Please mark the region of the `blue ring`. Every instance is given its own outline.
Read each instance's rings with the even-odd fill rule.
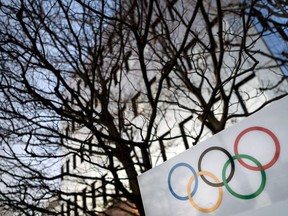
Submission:
[[[185,196],[185,197],[177,195],[173,190],[171,184],[171,177],[174,170],[179,167],[182,166],[186,167],[191,170],[194,176],[195,180],[195,186],[192,192],[191,193],[191,197],[193,197],[196,192],[196,191],[198,187],[198,180],[196,172],[193,168],[193,167],[186,163],[179,163],[175,165],[174,165],[170,171],[168,177],[168,183],[169,189],[173,196],[178,199],[181,200],[187,200],[189,199],[188,196]]]

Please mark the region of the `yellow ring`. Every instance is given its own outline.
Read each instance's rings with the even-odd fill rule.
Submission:
[[[222,201],[223,193],[222,187],[218,187],[219,192],[219,196],[217,201],[215,205],[210,208],[202,208],[197,205],[194,201],[191,196],[191,186],[194,180],[194,176],[192,175],[188,182],[188,184],[187,191],[189,200],[193,207],[198,210],[205,213],[209,213],[215,211],[220,205]],[[216,183],[218,183],[220,182],[217,177],[213,174],[209,172],[205,171],[201,171],[197,173],[197,176],[203,175],[207,175],[213,179]]]

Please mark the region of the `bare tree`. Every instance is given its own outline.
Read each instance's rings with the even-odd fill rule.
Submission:
[[[279,66],[287,64],[287,55],[280,56],[269,53],[262,39],[268,28],[256,30],[255,23],[259,18],[262,25],[266,22],[272,23],[279,34],[286,40],[272,18],[262,17],[263,8],[276,13],[286,9],[284,5],[271,2],[269,7],[259,1],[238,2],[232,1],[173,0],[121,1],[55,0],[51,1],[17,0],[8,1],[2,0],[0,4],[0,35],[1,69],[0,82],[1,156],[0,208],[28,215],[39,213],[54,215],[62,213],[96,215],[117,202],[125,202],[129,208],[124,210],[144,215],[137,176],[179,152],[191,147],[210,134],[215,134],[240,118],[250,115],[271,102],[287,95],[287,81]]]
[[[268,55],[276,60],[279,66],[281,66],[287,70],[287,47],[288,35],[287,22],[288,12],[287,3],[284,1],[256,0],[258,1],[251,1],[247,3],[247,6],[251,8],[248,12],[250,13],[254,20],[254,24],[261,33],[262,37],[266,38],[269,47],[272,52],[268,53],[261,53],[264,55]]]

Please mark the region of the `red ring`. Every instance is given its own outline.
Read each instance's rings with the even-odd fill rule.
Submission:
[[[235,155],[237,155],[239,154],[238,149],[238,145],[240,140],[242,136],[251,131],[255,130],[262,131],[266,133],[273,139],[276,149],[274,156],[270,162],[263,166],[257,167],[259,166],[253,167],[255,166],[251,166],[245,163],[242,159],[238,158],[239,163],[248,169],[256,171],[265,170],[269,168],[278,160],[280,153],[280,144],[278,139],[275,135],[274,133],[267,129],[262,127],[254,126],[256,127],[251,127],[244,130],[238,135],[235,141],[234,146],[234,151]]]

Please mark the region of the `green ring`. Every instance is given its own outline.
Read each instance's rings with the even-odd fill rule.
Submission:
[[[232,190],[228,183],[226,179],[226,172],[227,168],[230,163],[230,159],[229,161],[228,159],[224,166],[222,172],[222,177],[225,188],[234,196],[241,199],[251,199],[257,197],[264,189],[266,182],[266,175],[264,170],[260,170],[261,172],[262,179],[261,184],[257,191],[251,194],[245,195],[239,194]],[[243,154],[232,156],[233,160],[240,158],[243,158],[248,159],[255,163],[258,167],[261,167],[262,165],[259,161],[251,156]]]

